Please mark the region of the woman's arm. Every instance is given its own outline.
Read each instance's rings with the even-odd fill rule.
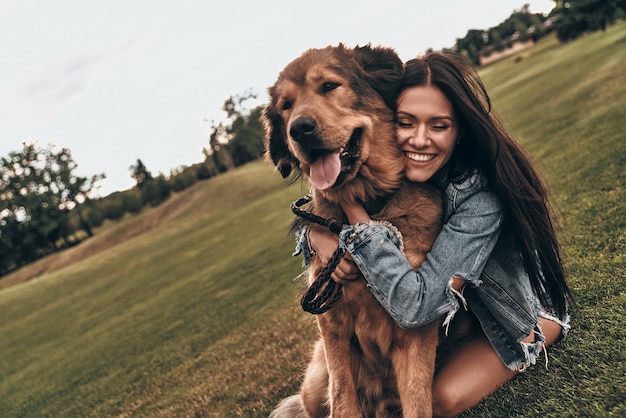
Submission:
[[[344,212],[348,218],[350,224],[354,225],[360,222],[370,222],[370,218],[369,215],[361,204],[357,203],[350,203],[348,204],[343,204],[342,208]]]
[[[360,222],[370,222],[371,220],[368,213],[366,211],[363,206],[358,203],[351,203],[349,204],[344,204],[342,207],[349,220],[350,224],[356,224]],[[457,276],[452,277],[452,288],[458,291],[462,288],[466,281]],[[340,275],[340,279],[350,280],[350,278],[345,278]],[[350,256],[350,259],[355,267],[355,268],[359,268],[354,263]],[[351,270],[350,273],[354,273]]]
[[[352,226],[344,227],[340,237],[340,244],[347,249],[367,280],[373,294],[399,325],[406,328],[421,326],[446,314],[451,318],[459,307],[456,290],[467,282],[479,283],[479,277],[493,249],[501,231],[503,212],[498,198],[475,181],[467,187],[456,189],[448,208],[451,212],[425,261],[416,273],[403,254],[394,243],[397,239],[394,231],[379,222],[363,221]],[[362,208],[345,207],[351,222],[362,217]]]

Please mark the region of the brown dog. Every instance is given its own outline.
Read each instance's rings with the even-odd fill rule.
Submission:
[[[304,176],[311,182],[313,199],[308,208],[313,214],[348,222],[339,205],[343,201],[360,201],[374,218],[388,220],[402,232],[406,256],[415,269],[422,263],[440,229],[442,212],[439,193],[423,185],[408,182],[403,178],[404,162],[396,141],[393,111],[403,64],[392,49],[370,46],[351,48],[341,45],[309,50],[287,65],[269,90],[270,101],[264,112],[266,154],[284,178],[293,173]],[[272,417],[415,417],[430,416],[432,406],[431,391],[438,334],[437,322],[415,330],[400,329],[367,289],[364,278],[343,286],[341,298],[326,312],[317,316],[321,337],[316,346],[299,394],[282,402]],[[309,277],[310,284],[323,266],[318,257],[313,257]],[[313,224],[311,228],[324,228]]]

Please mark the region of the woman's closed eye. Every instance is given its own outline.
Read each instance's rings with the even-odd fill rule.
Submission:
[[[434,130],[439,131],[443,131],[448,129],[452,127],[451,126],[450,124],[442,123],[438,123],[431,125],[431,127]]]

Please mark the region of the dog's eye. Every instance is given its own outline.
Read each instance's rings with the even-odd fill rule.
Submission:
[[[288,110],[292,108],[292,102],[290,101],[284,101],[284,103],[282,105],[281,110],[286,111],[284,110]]]
[[[340,86],[342,84],[335,82],[324,82],[322,86],[322,91],[325,93],[327,93],[334,90]]]

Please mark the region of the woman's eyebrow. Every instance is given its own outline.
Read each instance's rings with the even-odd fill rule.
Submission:
[[[448,120],[453,122],[455,120],[453,116],[445,114],[446,115],[436,115],[429,118],[429,120]],[[399,117],[407,117],[412,119],[416,119],[419,117],[408,112],[399,111],[397,112],[396,113],[396,118]]]
[[[439,120],[444,119],[452,121],[454,121],[454,118],[452,116],[448,115],[438,115],[440,116],[435,116],[430,119],[432,120],[434,119]]]

